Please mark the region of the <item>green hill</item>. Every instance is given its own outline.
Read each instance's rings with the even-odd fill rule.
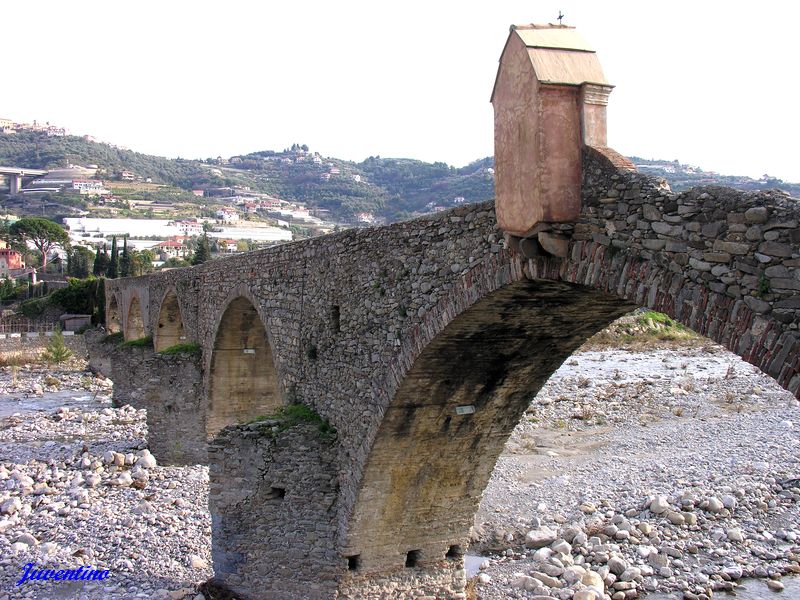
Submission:
[[[391,222],[449,207],[461,202],[480,202],[494,197],[493,160],[490,156],[456,169],[442,162],[428,163],[414,159],[370,157],[359,163],[321,156],[297,144],[281,152],[268,150],[222,159],[191,160],[171,159],[143,154],[74,136],[50,137],[40,132],[20,132],[14,135],[0,135],[0,164],[46,169],[64,168],[71,164],[99,166],[98,178],[118,180],[123,170],[134,172],[137,178],[188,190],[202,188],[210,195],[232,195],[246,189],[275,196],[284,200],[301,202],[313,209],[327,209],[334,221],[355,222],[359,213],[370,213],[377,218]],[[800,186],[765,176],[761,180],[710,173],[672,161],[655,161],[632,157],[642,171],[665,178],[676,192],[694,185],[715,184],[747,189],[780,188],[800,198]],[[185,194],[184,201],[194,202],[191,195]]]

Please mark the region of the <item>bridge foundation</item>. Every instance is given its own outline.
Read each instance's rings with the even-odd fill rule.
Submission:
[[[114,343],[92,340],[88,346],[92,363],[99,366],[114,382],[113,402],[115,406],[130,405],[147,411],[148,444],[151,451],[161,465],[207,464],[206,418],[203,401],[203,381],[199,355],[194,353],[167,355],[155,353],[151,347],[118,347]]]
[[[463,599],[466,580],[462,553],[435,562],[415,561],[413,556],[390,570],[367,569],[358,556],[347,556],[341,552],[337,530],[340,496],[338,481],[340,458],[335,434],[320,428],[320,422],[304,422],[288,427],[278,418],[225,428],[209,446],[210,495],[209,502],[212,519],[212,552],[216,583],[249,600],[341,599],[388,598],[400,600],[407,598]]]

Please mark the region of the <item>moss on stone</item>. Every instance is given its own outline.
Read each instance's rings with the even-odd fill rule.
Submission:
[[[274,413],[270,415],[260,416],[253,420],[254,423],[262,423],[271,429],[275,434],[304,423],[315,425],[321,435],[328,438],[332,438],[336,433],[335,428],[325,419],[315,411],[309,407],[303,404],[296,403],[284,406]]]
[[[143,347],[152,346],[152,336],[147,336],[142,338],[126,341],[118,345],[120,348],[124,348]]]
[[[201,353],[202,349],[199,343],[195,342],[188,343],[179,343],[161,350],[158,354],[166,355],[189,354],[194,354],[196,355]]]

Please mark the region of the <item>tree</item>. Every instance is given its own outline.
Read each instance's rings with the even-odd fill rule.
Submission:
[[[116,236],[112,237],[112,242],[111,253],[107,269],[106,274],[108,278],[117,278],[119,275],[119,256]]]
[[[155,258],[155,254],[150,250],[146,249],[139,251],[133,251],[131,254],[131,275],[136,276],[142,275],[153,271],[153,261]]]
[[[108,267],[109,259],[106,247],[104,243],[102,250],[98,247],[93,267],[93,275],[98,277],[103,276],[106,274]]]
[[[131,272],[132,264],[131,257],[128,251],[127,244],[127,236],[123,240],[123,248],[120,260],[120,277],[128,277],[133,273]]]
[[[163,263],[161,268],[177,268],[189,266],[188,262],[182,259],[174,257],[170,257]]]
[[[210,260],[210,249],[208,235],[205,233],[200,237],[198,245],[191,263],[193,265],[199,265]]]
[[[89,249],[84,246],[75,246],[69,251],[68,258],[67,276],[84,279],[90,275],[90,268],[95,258],[94,254]]]
[[[40,217],[25,217],[12,224],[10,228],[10,233],[22,243],[26,245],[30,242],[37,248],[42,255],[42,268],[46,267],[47,261],[47,254],[55,247],[67,248],[69,244],[69,236],[63,228],[54,222]]]
[[[53,335],[50,342],[42,355],[49,364],[56,364],[64,362],[72,356],[72,352],[66,347],[63,336],[59,326],[53,331]]]

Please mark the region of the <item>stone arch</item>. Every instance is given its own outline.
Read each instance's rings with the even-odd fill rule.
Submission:
[[[116,294],[112,294],[110,298],[106,314],[106,328],[109,333],[116,333],[122,331],[122,323],[118,299]]]
[[[174,288],[170,288],[165,293],[160,306],[157,325],[154,331],[154,346],[156,353],[165,349],[180,343],[184,343],[186,339],[180,305],[177,294]]]
[[[145,329],[141,304],[138,296],[134,294],[128,306],[126,322],[124,333],[125,340],[134,340],[144,338],[146,334]]]
[[[453,318],[424,348],[407,371],[383,417],[365,469],[346,544],[346,555],[358,555],[363,569],[379,571],[403,567],[412,551],[417,565],[440,563],[453,548],[464,548],[475,511],[505,442],[538,390],[569,355],[591,335],[634,307],[610,294],[568,283],[521,279],[487,295]]]
[[[259,313],[249,295],[239,294],[227,303],[217,325],[209,364],[208,402],[206,432],[209,439],[226,426],[251,420],[256,417],[272,413],[283,405],[278,373],[274,365],[273,353],[264,324]]]
[[[533,397],[552,374],[584,341],[618,317],[641,305],[658,310],[737,353],[798,395],[798,335],[777,321],[753,312],[742,302],[718,293],[657,262],[594,242],[572,242],[568,259],[538,256],[528,260],[518,253],[502,253],[494,265],[490,260],[467,273],[424,321],[404,336],[408,340],[394,365],[388,367],[387,403],[376,430],[372,429],[360,450],[367,457],[355,479],[358,487],[354,505],[349,509],[341,549],[343,556],[356,557],[363,575],[400,569],[409,565],[437,568],[466,545],[474,514],[502,448]],[[457,572],[457,560],[450,569]]]

